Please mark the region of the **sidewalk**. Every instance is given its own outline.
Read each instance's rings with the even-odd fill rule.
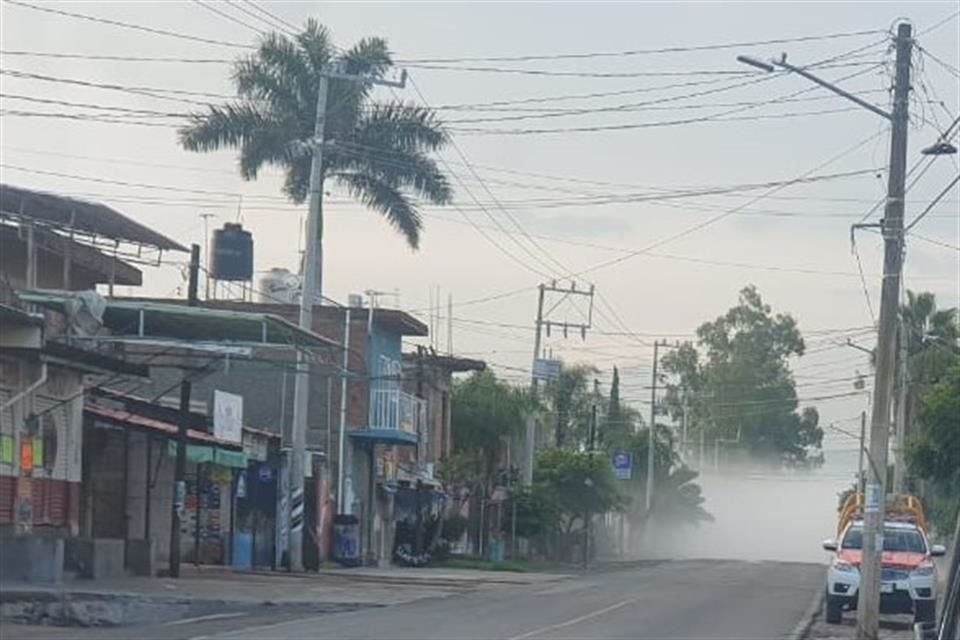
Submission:
[[[266,571],[235,571],[225,567],[184,565],[180,579],[128,577],[104,580],[77,580],[58,585],[46,585],[0,582],[0,618],[33,621],[59,620],[64,623],[92,626],[143,623],[255,607],[287,608],[321,613],[368,607],[392,606],[430,598],[440,598],[475,590],[503,588],[512,585],[537,584],[564,579],[564,575],[440,569],[372,568],[326,569],[314,573],[294,574]]]

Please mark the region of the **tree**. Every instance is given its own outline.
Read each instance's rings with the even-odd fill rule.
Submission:
[[[816,409],[809,407],[797,414],[798,403],[794,381],[788,365],[789,357],[803,355],[805,346],[795,320],[788,314],[773,314],[753,285],[741,289],[738,305],[713,321],[704,323],[697,329],[697,347],[688,342],[663,358],[663,370],[675,379],[667,386],[666,404],[674,418],[681,416],[684,400],[688,406],[688,419],[711,439],[735,440],[755,458],[793,466],[817,463],[823,434]]]
[[[920,425],[916,433],[907,440],[906,459],[912,474],[929,481],[934,486],[928,501],[934,503],[934,520],[941,527],[949,527],[956,520],[957,506],[960,502],[960,357],[956,357],[953,365],[939,382],[932,387],[922,400],[919,418]]]
[[[449,483],[474,488],[491,489],[503,458],[503,448],[506,440],[518,434],[523,426],[527,399],[520,391],[497,379],[492,371],[487,370],[475,373],[466,380],[455,382],[451,400],[451,426],[454,455],[444,462],[442,469]]]
[[[617,510],[625,503],[612,472],[607,456],[593,452],[574,451],[569,449],[552,448],[540,451],[537,456],[534,477],[534,487],[546,505],[542,510],[554,515],[556,525],[554,533],[559,540],[559,555],[569,557],[575,540],[581,538],[591,515]]]
[[[204,152],[230,148],[238,149],[240,176],[253,181],[266,164],[281,168],[285,175],[283,190],[294,203],[302,203],[308,194],[320,75],[337,67],[345,74],[382,78],[394,63],[383,38],[365,38],[341,53],[333,44],[329,31],[313,19],[308,19],[302,32],[292,37],[274,33],[261,38],[257,51],[236,61],[232,73],[238,99],[191,116],[190,123],[179,131],[180,142],[187,150]],[[419,245],[422,221],[414,196],[434,204],[446,204],[453,198],[450,184],[429,154],[443,147],[450,138],[432,110],[398,101],[386,103],[372,101],[370,84],[332,77],[328,82],[321,181],[329,179],[384,217],[415,250]],[[322,212],[317,241],[322,244]]]
[[[907,341],[907,350],[909,355],[914,355],[932,347],[943,347],[953,351],[957,350],[957,342],[960,335],[957,324],[957,308],[938,309],[935,294],[931,292],[916,292],[907,290],[907,304],[901,306],[901,314],[904,324]]]
[[[603,421],[601,429],[602,442],[608,447],[612,444],[621,444],[634,433],[638,425],[643,423],[640,413],[632,407],[622,404],[620,398],[620,379],[618,367],[614,367],[613,371],[605,420]]]
[[[575,448],[586,444],[592,413],[592,405],[597,399],[593,394],[591,382],[592,376],[598,371],[591,365],[580,365],[568,366],[562,363],[559,376],[546,384],[545,395],[551,408],[555,422],[555,447],[571,446]]]
[[[703,506],[705,502],[700,486],[693,482],[700,474],[682,464],[675,449],[669,428],[658,423],[654,443],[654,480],[653,511],[661,522],[673,524],[697,524],[704,521],[711,521],[712,517]],[[621,481],[621,491],[624,496],[627,515],[634,524],[642,524],[648,516],[644,503],[646,489],[649,431],[648,427],[630,435],[614,448],[631,452],[634,460],[632,478],[628,481]]]

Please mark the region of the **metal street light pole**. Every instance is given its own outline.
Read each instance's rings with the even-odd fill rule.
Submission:
[[[871,422],[869,455],[871,460],[865,492],[863,550],[858,607],[857,640],[876,640],[879,628],[880,578],[886,477],[891,413],[891,400],[896,362],[895,348],[903,251],[903,226],[907,144],[909,117],[910,61],[913,42],[911,25],[902,22],[897,28],[896,45],[896,72],[893,89],[893,111],[889,113],[827,82],[800,68],[787,64],[785,58],[768,64],[741,56],[737,60],[770,71],[778,67],[798,74],[892,122],[887,198],[882,228],[885,250],[878,337],[876,369]]]

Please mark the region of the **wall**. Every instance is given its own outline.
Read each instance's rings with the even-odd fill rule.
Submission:
[[[12,529],[18,507],[19,494],[29,493],[30,526],[53,527],[71,535],[78,533],[79,485],[81,477],[82,421],[82,376],[74,371],[50,365],[45,384],[0,414],[0,436],[4,440],[8,458],[0,458],[0,475],[8,478],[0,489],[0,499],[5,503],[0,508],[0,528]],[[5,401],[40,378],[42,370],[40,364],[4,357],[0,362],[0,402]],[[28,476],[21,472],[19,454],[26,421],[29,415],[37,415],[38,431],[33,439],[36,449],[44,451],[34,459],[39,463]]]

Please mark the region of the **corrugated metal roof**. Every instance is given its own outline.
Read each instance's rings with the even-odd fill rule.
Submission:
[[[9,216],[35,220],[54,227],[73,230],[107,238],[151,246],[164,250],[188,251],[186,247],[103,204],[47,192],[28,189],[0,183],[0,213]]]
[[[154,302],[108,299],[103,316],[103,324],[117,337],[157,338],[214,343],[299,348],[342,348],[339,344],[315,333],[303,330],[291,322],[275,315]],[[20,300],[62,312],[66,301],[77,293],[57,290],[26,290],[18,293]]]

